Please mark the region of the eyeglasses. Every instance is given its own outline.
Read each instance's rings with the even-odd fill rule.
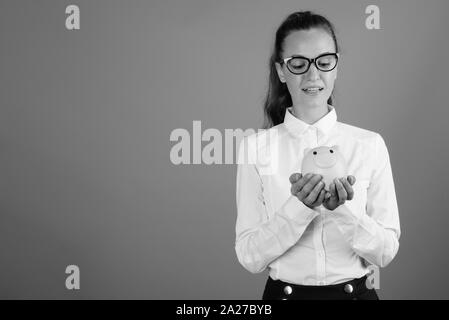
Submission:
[[[309,59],[305,57],[298,55],[293,56],[280,60],[281,65],[285,64],[290,72],[296,75],[305,74],[309,69],[313,62],[317,69],[324,72],[329,72],[333,70],[337,66],[339,55],[339,53],[325,53],[313,59]]]

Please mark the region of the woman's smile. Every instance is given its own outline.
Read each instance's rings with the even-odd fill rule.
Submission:
[[[316,96],[320,94],[324,89],[323,87],[308,87],[310,88],[306,88],[300,89],[304,92],[303,93],[309,96]]]

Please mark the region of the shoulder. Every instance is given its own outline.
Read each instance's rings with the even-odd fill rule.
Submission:
[[[337,131],[341,138],[345,141],[350,141],[351,145],[359,147],[367,152],[367,154],[376,154],[382,157],[389,154],[388,147],[382,135],[378,132],[362,128],[352,125],[346,124],[348,123],[337,122]]]
[[[249,156],[249,160],[255,163],[257,163],[256,159],[260,160],[275,154],[275,150],[278,150],[280,144],[284,139],[288,132],[282,122],[281,124],[277,125],[268,129],[259,129],[255,131],[248,133],[241,138],[238,144],[237,154],[240,162],[241,157],[245,157]]]
[[[259,129],[256,131],[246,135],[242,137],[240,144],[241,147],[244,143],[253,149],[259,149],[268,147],[273,144],[279,142],[284,137],[288,134],[288,132],[282,122],[281,124],[275,126],[268,129]]]
[[[380,133],[370,130],[359,127],[345,123],[341,122],[337,122],[336,127],[339,134],[346,139],[352,139],[364,144],[376,145],[380,141],[384,141]]]

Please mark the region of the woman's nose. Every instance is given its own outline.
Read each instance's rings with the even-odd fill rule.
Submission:
[[[320,73],[319,75],[319,71],[314,64],[311,64],[311,65],[306,75],[307,75],[307,79],[311,80],[315,80],[319,79]]]

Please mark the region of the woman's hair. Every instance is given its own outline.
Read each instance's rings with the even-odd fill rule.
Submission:
[[[321,28],[330,34],[334,41],[336,52],[339,52],[338,45],[333,26],[326,18],[310,11],[296,12],[289,15],[282,23],[277,30],[273,51],[269,61],[269,69],[270,69],[268,90],[264,105],[264,110],[265,118],[263,128],[267,129],[282,123],[285,115],[286,109],[292,105],[291,97],[286,84],[280,81],[276,69],[275,62],[281,61],[281,55],[285,38],[293,31],[306,30],[314,28]],[[332,93],[327,102],[328,104],[333,105]]]

